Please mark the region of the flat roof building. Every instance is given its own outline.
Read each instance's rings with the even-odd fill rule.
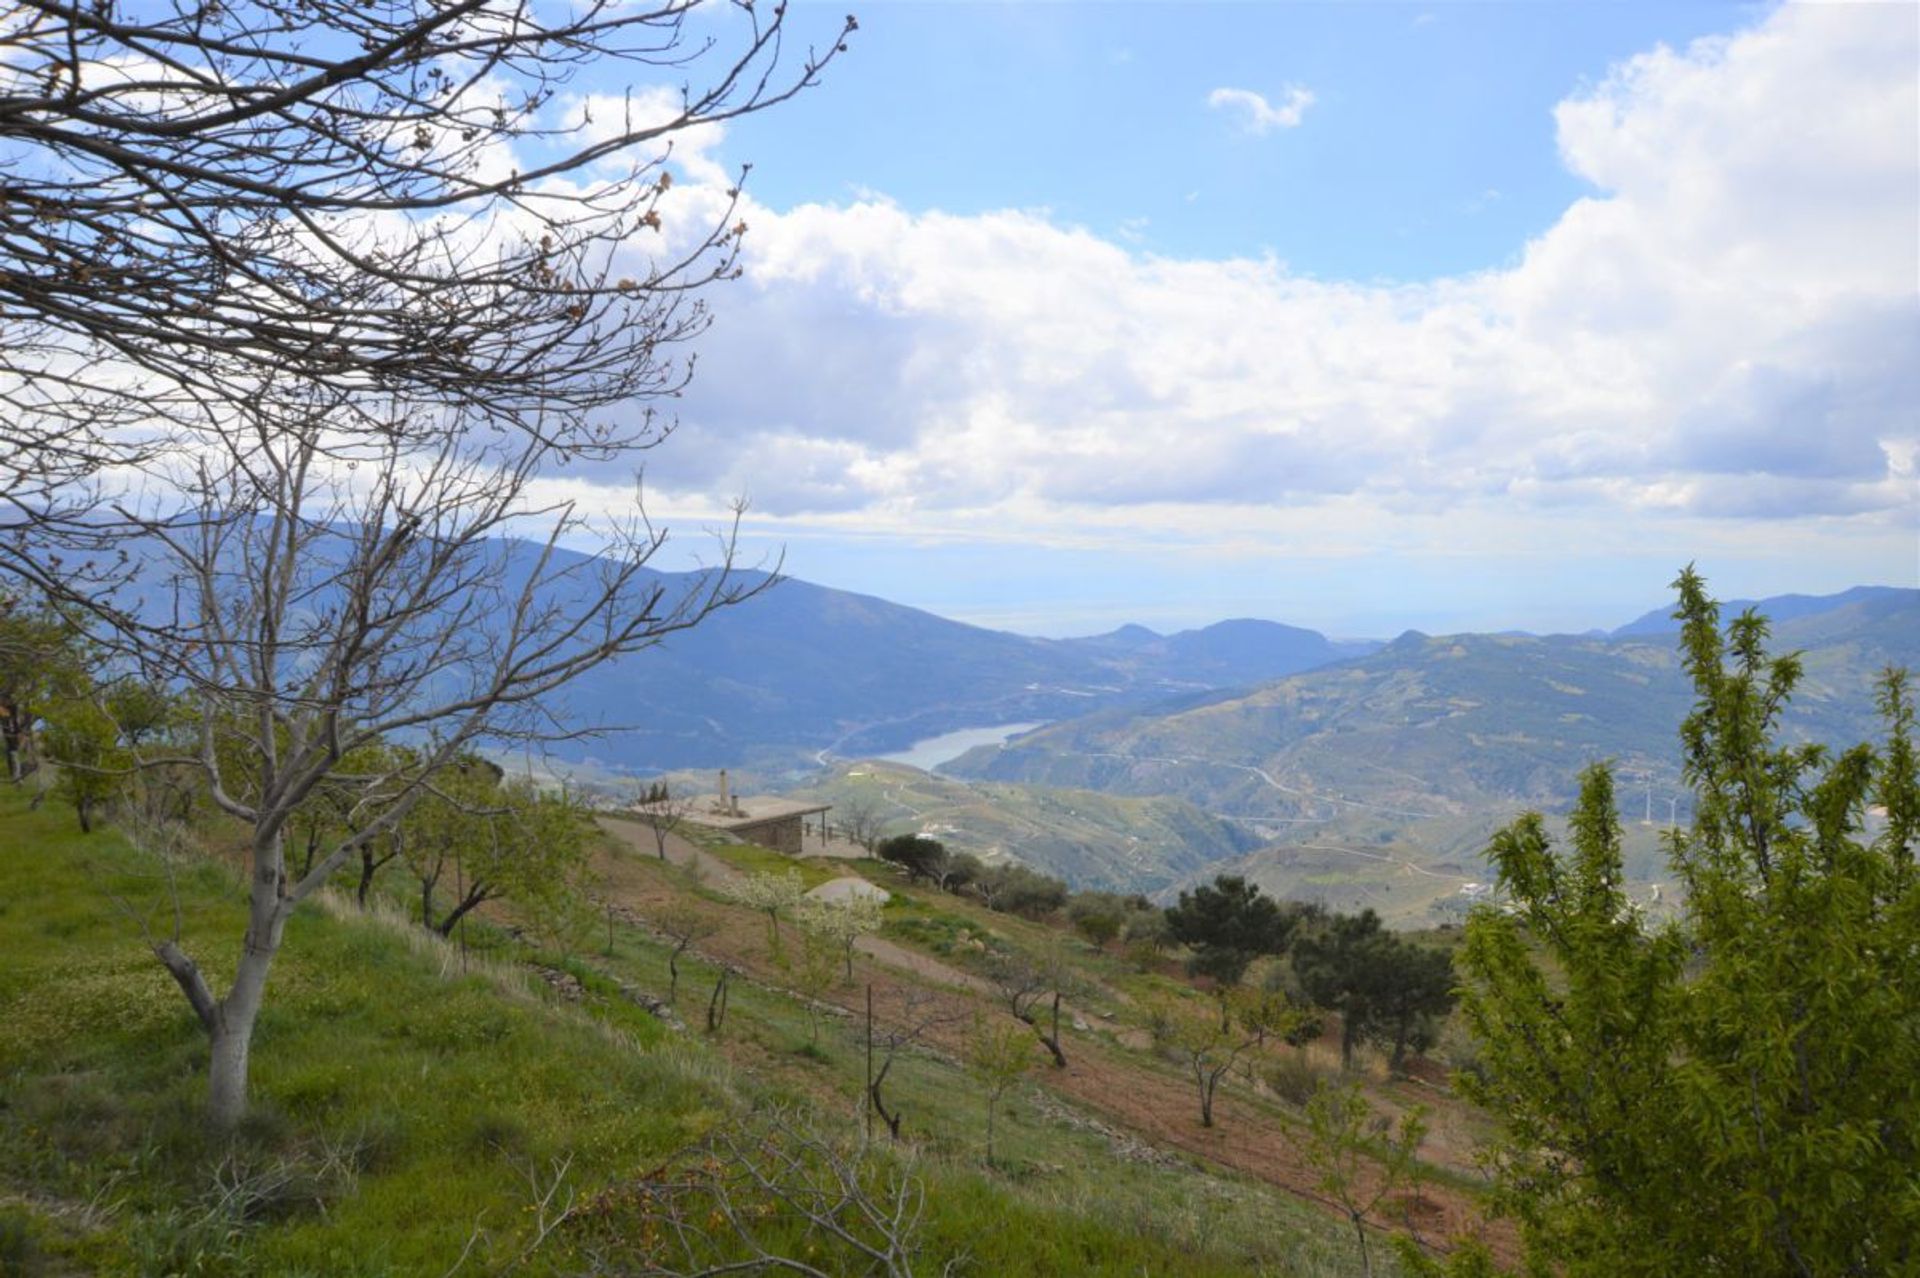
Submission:
[[[832,805],[770,796],[735,797],[728,790],[726,773],[721,771],[719,793],[696,796],[690,800],[683,819],[688,823],[725,832],[739,839],[794,856],[801,854],[804,818],[829,811]]]

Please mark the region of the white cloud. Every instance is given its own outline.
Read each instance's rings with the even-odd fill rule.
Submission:
[[[1224,87],[1215,89],[1208,95],[1207,104],[1210,108],[1226,110],[1239,116],[1243,128],[1252,134],[1261,135],[1276,129],[1290,129],[1300,125],[1305,112],[1315,101],[1315,95],[1307,88],[1295,85],[1284,86],[1282,101],[1277,107],[1259,93],[1245,89]]]
[[[1298,278],[1274,260],[1184,260],[1147,254],[1036,212],[915,213],[873,196],[847,205],[748,210],[747,280],[721,294],[678,440],[654,456],[649,479],[692,502],[747,491],[763,514],[870,527],[1002,526],[1037,539],[1153,518],[1218,537],[1264,525],[1254,512],[1283,506],[1308,527],[1336,508],[1344,526],[1472,512],[1581,511],[1597,528],[1649,518],[1719,521],[1814,519],[1910,530],[1916,514],[1920,229],[1920,55],[1909,10],[1863,7],[1784,8],[1748,32],[1635,58],[1555,112],[1564,163],[1596,186],[1505,269],[1399,287]]]

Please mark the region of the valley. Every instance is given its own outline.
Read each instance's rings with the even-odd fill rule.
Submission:
[[[1586,764],[1611,761],[1630,817],[1623,848],[1627,874],[1648,906],[1673,901],[1659,834],[1690,816],[1674,734],[1692,704],[1668,619],[1659,609],[1613,630],[1580,635],[1406,633],[1390,642],[1339,646],[1296,628],[1240,621],[1164,638],[1137,627],[1074,642],[944,630],[923,614],[868,604],[869,648],[892,626],[932,627],[960,646],[950,658],[937,647],[890,696],[901,717],[852,728],[796,766],[760,737],[741,747],[740,784],[824,802],[870,806],[888,832],[922,831],[990,859],[1011,858],[1080,887],[1142,892],[1163,899],[1222,870],[1244,875],[1275,895],[1351,910],[1369,906],[1404,927],[1461,918],[1491,876],[1481,854],[1493,833],[1526,810],[1564,813]],[[1774,641],[1802,652],[1807,678],[1782,727],[1791,738],[1811,742],[1865,739],[1877,730],[1871,682],[1884,666],[1920,664],[1920,590],[1862,587],[1832,596],[1758,600],[1762,613],[1780,612]],[[990,678],[973,702],[948,701],[970,678],[993,644],[1026,654],[1094,653],[1110,681],[1086,696],[1027,687],[1010,704],[1047,710],[1050,722],[993,720]],[[710,774],[680,769],[667,779],[688,792],[713,788]],[[789,697],[795,676],[769,666],[765,696]],[[807,608],[833,597],[798,583]],[[899,742],[905,751],[862,750],[874,741]],[[745,629],[752,613],[727,619]]]

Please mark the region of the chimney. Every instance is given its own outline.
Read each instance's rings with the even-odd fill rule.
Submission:
[[[722,768],[719,773],[719,810],[722,815],[731,816],[735,814],[728,788],[727,771]]]

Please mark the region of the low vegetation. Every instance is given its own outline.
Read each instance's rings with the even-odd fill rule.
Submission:
[[[16,778],[0,804],[0,1210],[0,1262],[23,1273],[682,1272],[804,1263],[829,1273],[1210,1273],[1489,1272],[1518,1262],[1583,1273],[1656,1273],[1671,1257],[1753,1273],[1896,1271],[1915,1256],[1912,1077],[1913,850],[1920,813],[1905,677],[1884,678],[1885,744],[1836,753],[1772,742],[1799,668],[1764,653],[1765,624],[1743,617],[1723,638],[1712,605],[1690,575],[1681,582],[1697,708],[1682,730],[1700,815],[1668,848],[1688,891],[1677,918],[1649,922],[1623,893],[1619,820],[1608,770],[1588,771],[1567,855],[1532,816],[1494,841],[1499,894],[1460,929],[1393,934],[1377,918],[1277,900],[1230,874],[1187,890],[1171,908],[955,853],[924,835],[874,839],[878,858],[827,865],[630,819],[592,821],[573,800],[462,758],[292,911],[255,1032],[255,1102],[239,1123],[207,1125],[192,1102],[210,1047],[170,985],[166,950],[198,952],[208,985],[230,980],[218,943],[249,910],[248,830],[171,769],[113,770],[60,735],[64,696],[99,706],[99,685],[64,675],[15,747]],[[355,807],[324,785],[284,832],[292,863],[355,837]],[[98,750],[127,750],[173,730],[122,698]],[[822,900],[809,889],[851,874],[887,889]],[[159,720],[192,721],[163,695],[141,696]],[[1490,1147],[1498,1173],[1490,1198],[1472,1169]],[[99,781],[84,821],[75,777]],[[1716,1185],[1713,1211],[1683,1205]]]

